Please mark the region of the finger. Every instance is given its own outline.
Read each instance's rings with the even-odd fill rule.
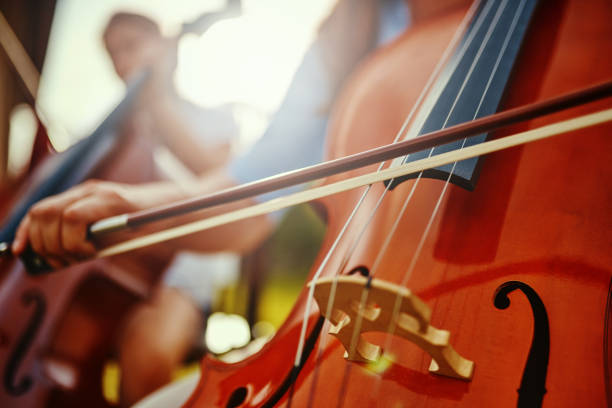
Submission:
[[[95,246],[88,239],[88,226],[95,221],[114,214],[108,203],[102,201],[99,197],[93,196],[89,196],[70,205],[64,212],[61,231],[61,239],[62,245],[65,251],[73,256],[80,258],[93,255],[96,251]]]
[[[76,222],[72,222],[68,221],[63,223],[61,233],[61,237],[63,247],[66,252],[66,254],[76,259],[83,259],[95,254],[96,249],[92,243],[87,240],[87,224]]]
[[[40,227],[40,223],[33,220],[29,225],[29,229],[28,234],[29,242],[31,247],[34,252],[40,255],[46,255],[46,251],[43,243],[41,230]]]
[[[26,217],[27,221],[20,225],[18,233],[19,238],[16,247],[17,253],[22,253],[29,242],[33,250],[41,255],[53,255],[58,256],[63,255],[64,251],[61,245],[60,234],[62,215],[64,208],[74,202],[92,193],[97,182],[87,182],[58,195],[46,198],[33,206]]]
[[[96,187],[101,182],[94,180],[88,180],[83,183],[55,196],[48,197],[42,200],[34,206],[31,211],[36,211],[37,208],[53,208],[58,210],[62,210],[74,202],[85,197],[90,195],[95,191]]]
[[[43,220],[39,224],[39,233],[41,237],[42,244],[44,247],[44,254],[48,256],[51,255],[55,257],[61,257],[65,252],[61,244],[61,223],[62,219],[61,216],[56,216]]]
[[[14,239],[11,248],[14,255],[20,255],[25,249],[28,242],[28,234],[30,223],[30,218],[27,214],[22,220],[19,225],[16,231]]]

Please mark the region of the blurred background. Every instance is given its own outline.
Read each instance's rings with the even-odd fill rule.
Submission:
[[[232,103],[234,115],[240,129],[240,137],[235,146],[236,151],[243,150],[260,136],[282,99],[304,53],[313,39],[319,24],[330,11],[335,0],[242,0],[242,16],[219,21],[201,36],[189,34],[180,39],[177,71],[175,75],[176,89],[181,96],[203,107]],[[27,9],[36,11],[10,20],[27,20],[14,24],[16,31],[27,24],[32,40],[23,43],[42,42],[34,46],[45,58],[35,58],[38,66],[42,66],[36,109],[47,123],[50,138],[55,149],[62,151],[94,129],[125,94],[125,84],[116,76],[102,40],[103,30],[111,15],[118,11],[129,11],[150,17],[158,23],[164,35],[172,35],[179,32],[183,23],[188,23],[204,12],[218,10],[225,6],[225,0],[177,0],[170,3],[162,0],[104,0],[93,2],[73,0],[44,1],[40,0],[11,5],[7,0],[2,3],[7,15],[23,13]],[[33,119],[24,105],[13,106],[9,121],[10,125],[8,176],[14,176],[26,166],[34,130]],[[35,30],[42,31],[50,24],[47,48]]]
[[[0,9],[8,24],[3,26],[0,36],[6,54],[0,60],[0,186],[5,192],[16,189],[28,168],[40,120],[45,127],[53,149],[62,152],[91,133],[126,94],[126,85],[116,75],[102,39],[105,26],[113,12],[124,11],[141,14],[157,21],[164,36],[176,35],[182,27],[203,13],[225,8],[225,0],[105,0],[87,2],[76,0],[28,0],[21,2],[1,0]],[[332,0],[242,0],[242,15],[219,21],[202,35],[189,34],[182,37],[178,47],[178,63],[174,78],[175,88],[181,97],[201,107],[229,106],[239,131],[239,137],[232,142],[233,153],[241,153],[260,137],[277,109],[304,54],[315,37],[317,29],[336,2]],[[267,338],[280,326],[293,305],[316,254],[324,232],[324,224],[308,206],[289,210],[275,233],[258,253],[242,263],[243,276],[265,268],[264,278],[255,283],[252,279],[230,279],[216,289],[203,345],[208,350],[229,360],[242,358],[226,352],[244,347],[254,338]],[[117,364],[110,360],[104,378],[105,398],[117,402],[118,378]],[[22,44],[32,63],[31,78],[21,78],[7,54],[19,55]],[[26,84],[29,80],[37,82],[36,96],[28,95]],[[15,32],[18,42],[14,42],[7,30]]]

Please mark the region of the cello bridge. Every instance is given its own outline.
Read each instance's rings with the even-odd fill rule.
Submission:
[[[449,342],[450,335],[448,331],[438,329],[430,325],[431,309],[407,288],[380,280],[354,275],[320,279],[308,285],[315,285],[314,296],[322,313],[332,324],[329,333],[336,337],[345,347],[345,356],[348,360],[369,363],[377,361],[382,353],[381,347],[365,340],[361,334],[368,332],[387,332],[411,341],[433,357],[428,371],[439,375],[469,381],[473,376],[474,363],[458,354]]]

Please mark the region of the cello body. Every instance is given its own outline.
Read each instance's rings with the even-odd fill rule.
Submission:
[[[52,273],[37,276],[29,274],[20,260],[13,257],[1,257],[0,263],[0,362],[2,381],[0,392],[0,406],[7,407],[83,406],[102,407],[112,406],[102,394],[103,367],[112,356],[121,320],[116,317],[125,314],[131,305],[149,295],[159,275],[160,267],[149,257],[140,257],[140,266],[136,268],[139,258],[132,258],[128,267],[125,259],[87,262]],[[113,154],[101,159],[88,176],[127,183],[136,183],[156,179],[151,142],[142,137],[122,137],[112,150]],[[52,153],[39,164],[45,166],[45,160],[55,159]],[[18,193],[13,196],[13,203],[20,198]]]
[[[451,344],[459,354],[475,363],[472,379],[465,381],[428,373],[431,357],[415,344],[399,337],[376,332],[364,334],[368,341],[385,346],[383,358],[372,364],[346,361],[342,344],[326,332],[331,328],[320,316],[324,311],[314,306],[310,310],[300,369],[292,368],[310,287],[305,286],[289,318],[261,351],[239,363],[227,364],[208,357],[203,360],[201,380],[185,407],[227,407],[290,406],[298,407],[417,406],[510,407],[514,406],[595,407],[611,405],[612,319],[612,214],[610,210],[612,174],[612,125],[606,124],[485,156],[473,192],[451,183],[443,196],[444,181],[428,178],[407,180],[389,191],[370,222],[369,218],[386,186],[374,185],[322,273],[324,277],[366,270],[374,279],[407,287],[431,308],[431,325],[449,331]],[[339,98],[329,131],[328,158],[340,157],[392,142],[467,10],[459,9],[414,24],[401,38],[375,53],[355,71]],[[537,8],[502,101],[502,109],[516,107],[612,78],[612,5],[604,0],[570,1],[542,1]],[[364,190],[355,190],[321,200],[328,226],[320,254],[308,280],[311,280]],[[491,137],[514,133],[610,106],[610,99],[507,128]],[[416,187],[394,233],[377,264],[383,245],[415,183]],[[351,172],[350,176],[376,170],[372,167]],[[347,176],[341,174],[325,181],[331,183]],[[350,248],[367,225],[354,250]],[[439,211],[431,218],[438,201]]]

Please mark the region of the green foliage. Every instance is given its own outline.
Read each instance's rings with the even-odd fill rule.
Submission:
[[[325,224],[309,205],[301,205],[290,209],[285,215],[278,228],[267,243],[269,254],[270,269],[268,273],[270,277],[277,275],[286,276],[295,276],[302,280],[304,280],[319,250],[325,230]]]
[[[262,277],[264,281],[257,308],[258,320],[268,321],[277,327],[283,322],[293,306],[319,251],[326,228],[325,224],[318,214],[308,205],[301,205],[290,209],[284,216],[277,229],[262,249],[264,258],[262,263]]]

